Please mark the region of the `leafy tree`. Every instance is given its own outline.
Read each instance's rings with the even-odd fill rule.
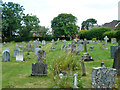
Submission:
[[[89,30],[90,25],[92,27],[94,27],[94,24],[97,24],[97,20],[96,20],[92,18],[88,19],[87,20],[82,22],[82,26],[81,29],[85,29]]]
[[[26,15],[24,15],[23,18],[22,25],[18,33],[19,33],[21,37],[25,37],[29,36],[31,31],[38,31],[40,27],[39,24],[40,23],[39,19],[35,16],[33,14],[33,16],[28,14]]]
[[[69,35],[72,36],[74,34],[78,33],[79,26],[78,28],[77,24],[76,26],[77,18],[71,14],[67,14],[61,13],[63,14],[60,14],[51,21],[51,26],[54,31],[54,36],[58,36],[56,37],[60,36],[59,37],[63,35],[65,35],[65,37]]]
[[[12,37],[18,28],[19,29],[21,26],[21,22],[23,14],[24,16],[23,10],[24,10],[23,6],[21,6],[18,4],[11,2],[6,3],[2,4],[2,22],[3,28],[2,33],[3,37]]]
[[[41,26],[40,30],[38,32],[41,38],[42,37],[46,37],[48,32],[49,28],[46,28]]]

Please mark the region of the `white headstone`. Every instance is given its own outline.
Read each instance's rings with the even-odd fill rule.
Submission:
[[[16,55],[16,61],[19,62],[23,62],[23,51],[18,51]]]
[[[46,44],[44,39],[42,42],[42,45],[45,45]]]
[[[37,55],[38,51],[42,49],[38,48],[35,48],[35,55]]]

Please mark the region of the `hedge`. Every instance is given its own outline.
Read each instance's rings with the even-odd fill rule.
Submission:
[[[79,32],[79,34],[78,34],[80,38],[80,39],[84,39],[85,38],[89,40],[92,40],[90,39],[95,38],[101,40],[105,37],[104,36],[103,34],[108,31],[112,31],[112,28],[106,27],[101,27],[97,28],[93,28],[89,30],[85,30],[84,32]]]

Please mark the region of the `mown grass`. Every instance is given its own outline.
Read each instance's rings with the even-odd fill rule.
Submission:
[[[40,47],[46,52],[46,62],[48,66],[47,73],[48,71],[48,75],[45,77],[34,76],[30,76],[32,72],[32,63],[36,63],[37,61],[37,57],[34,52],[31,51],[29,57],[28,55],[29,59],[27,61],[23,62],[15,62],[15,58],[13,58],[13,50],[17,48],[15,45],[15,43],[11,44],[3,45],[3,51],[5,48],[9,48],[10,50],[10,62],[2,62],[2,88],[52,88],[56,85],[51,74],[53,73],[51,69],[53,68],[50,68],[54,66],[53,63],[59,57],[61,57],[66,54],[64,50],[61,50],[63,43],[58,43],[60,44],[55,45],[56,49],[55,51],[50,51],[50,49],[52,45],[52,43],[49,43],[44,46]],[[94,61],[86,62],[85,63],[86,71],[87,75],[86,76],[82,76],[82,70],[80,66],[80,69],[72,71],[72,75],[77,72],[80,76],[81,77],[77,79],[82,83],[83,88],[91,88],[92,71],[92,67],[100,67],[101,62],[104,62],[105,66],[108,67],[112,67],[113,63],[113,59],[110,58],[110,47],[111,45],[115,45],[116,46],[118,44],[114,44],[108,43],[107,48],[108,46],[108,50],[103,50],[104,44],[103,46],[101,42],[100,44],[87,44],[88,53],[93,57]],[[80,60],[81,59],[84,52],[80,52],[80,55],[75,55],[77,63],[80,65],[81,65]],[[95,51],[90,51],[89,48],[90,46],[94,46]],[[24,52],[24,58],[26,61],[26,52]],[[118,87],[118,78],[116,82],[116,87]],[[69,41],[65,44],[67,45],[70,41]],[[24,43],[24,48],[26,44],[27,43]],[[74,82],[69,82],[70,84]]]

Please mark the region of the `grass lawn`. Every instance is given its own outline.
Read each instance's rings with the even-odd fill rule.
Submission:
[[[49,51],[52,45],[52,43],[49,43],[44,46],[40,47],[46,52],[46,62],[48,66],[47,69],[48,67],[47,71],[48,75],[45,77],[34,76],[30,76],[32,72],[32,63],[36,63],[37,61],[37,57],[34,52],[31,51],[29,57],[28,61],[26,55],[26,52],[24,52],[24,60],[26,60],[25,62],[15,62],[16,60],[16,58],[13,58],[13,50],[17,48],[14,42],[13,44],[3,45],[3,51],[5,48],[9,48],[10,50],[10,62],[2,62],[2,88],[53,88],[56,84],[53,78],[54,78],[54,76],[50,74],[53,73],[51,69],[52,66],[54,66],[53,64],[54,60],[58,59],[58,57],[63,56],[66,54],[64,50],[61,50],[61,46],[62,47],[64,43],[60,43],[56,45],[55,44],[56,50],[54,51]],[[77,70],[75,70],[72,72],[72,76],[74,73],[78,73],[80,77],[78,77],[78,81],[82,83],[82,87],[85,88],[91,88],[92,71],[92,67],[100,67],[102,61],[105,65],[107,67],[112,67],[113,63],[113,59],[110,58],[110,46],[113,45],[117,46],[118,45],[117,43],[115,44],[108,43],[107,48],[108,46],[108,50],[103,50],[104,46],[101,42],[100,44],[87,44],[87,49],[89,54],[93,57],[94,61],[86,62],[85,63],[86,71],[87,75],[86,76],[82,76],[82,69],[81,67]],[[81,59],[84,52],[80,52],[80,55],[75,55],[77,63],[78,64],[81,66],[80,60]],[[94,46],[95,51],[90,51],[89,48],[90,46]],[[116,79],[116,89],[118,86],[118,80],[116,76],[117,81]],[[27,43],[23,43],[23,47],[25,47]],[[71,84],[74,86],[72,81],[68,83]],[[69,41],[65,44],[67,45],[70,41]]]

